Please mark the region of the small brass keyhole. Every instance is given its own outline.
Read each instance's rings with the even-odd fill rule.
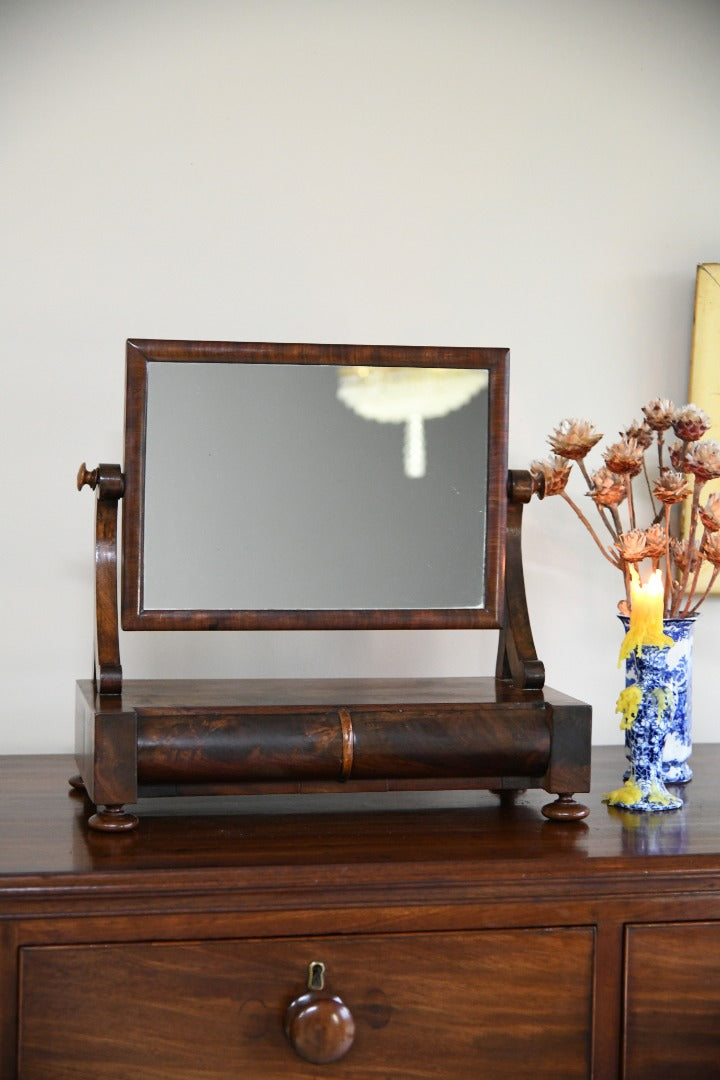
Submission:
[[[322,962],[312,961],[308,967],[308,978],[307,985],[309,990],[320,991],[324,989],[325,966]]]

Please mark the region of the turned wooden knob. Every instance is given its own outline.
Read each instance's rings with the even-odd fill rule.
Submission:
[[[88,486],[93,490],[97,487],[98,473],[98,469],[88,470],[85,462],[83,462],[78,470],[77,479],[77,488],[79,492],[84,486]]]
[[[314,962],[309,969],[308,985],[318,987],[310,990],[291,1002],[286,1012],[285,1029],[288,1038],[296,1053],[305,1060],[314,1064],[328,1064],[339,1060],[347,1054],[353,1044],[355,1032],[355,1022],[349,1009],[339,997],[323,989],[324,965]]]

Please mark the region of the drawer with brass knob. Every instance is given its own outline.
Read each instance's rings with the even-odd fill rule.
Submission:
[[[587,1077],[590,1060],[594,935],[590,927],[550,928],[235,940],[130,942],[26,947],[20,950],[19,1080],[66,1076],[99,1080],[128,1076],[138,1080],[214,1080],[221,1077],[284,1078],[339,1077],[349,1080],[409,1076],[420,1080],[477,1078],[485,1068],[495,1078]]]
[[[344,1057],[352,1047],[355,1034],[355,1022],[351,1012],[340,997],[325,990],[325,964],[316,961],[309,964],[307,991],[291,1002],[286,1012],[285,1029],[288,1039],[299,1056],[312,1063],[325,1064],[337,1061]]]

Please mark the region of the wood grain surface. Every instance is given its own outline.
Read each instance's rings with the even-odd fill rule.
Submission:
[[[0,1078],[110,1078],[338,1077],[368,1080],[587,1076],[600,1080],[664,1075],[711,1077],[720,1059],[717,986],[720,973],[720,795],[716,786],[720,746],[694,748],[695,779],[682,790],[685,808],[668,814],[632,815],[604,806],[601,794],[616,785],[624,763],[623,748],[595,748],[590,818],[570,825],[546,821],[540,812],[544,793],[528,790],[509,803],[487,791],[371,792],[336,795],[147,799],[133,808],[142,818],[141,830],[117,837],[88,830],[86,800],[66,786],[73,764],[71,757],[5,757],[0,766]],[[351,1011],[357,1032],[348,1055],[328,1066],[311,1066],[299,1057],[283,1032],[287,1008],[305,989],[308,964],[325,963],[328,987]]]

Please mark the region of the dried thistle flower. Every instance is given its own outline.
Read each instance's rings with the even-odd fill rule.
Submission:
[[[634,529],[620,535],[614,546],[620,558],[626,563],[636,563],[648,556],[645,532],[640,529]]]
[[[659,523],[655,523],[645,530],[646,552],[647,557],[657,560],[663,557],[666,553],[667,539],[667,535],[665,529]]]
[[[664,575],[663,614],[667,617],[683,617],[695,614],[720,574],[720,491],[711,495],[700,506],[701,488],[706,481],[720,478],[720,443],[696,437],[709,430],[710,418],[693,404],[677,409],[669,399],[656,398],[643,407],[644,421],[633,421],[617,441],[604,451],[602,467],[593,472],[587,469],[584,459],[602,437],[588,420],[567,419],[558,424],[548,441],[557,455],[547,460],[533,462],[530,468],[539,486],[548,494],[561,494],[592,538],[604,559],[623,573],[625,592],[622,610],[628,611],[631,601],[631,578],[637,574],[636,565],[646,558],[653,561],[653,572]],[[568,486],[572,468],[576,464],[586,487],[585,494],[594,502],[603,529],[610,533],[612,543],[603,542]],[[684,540],[668,539],[675,531],[679,505],[685,501],[690,511]],[[713,572],[696,600],[701,566],[712,563]],[[651,508],[651,522],[646,528],[639,527],[638,513],[644,507]],[[673,427],[677,438],[669,447],[664,432]],[[647,454],[654,442],[657,454]]]
[[[610,508],[619,506],[626,497],[626,486],[624,481],[605,467],[602,467],[590,476],[592,487],[586,494],[599,506]]]
[[[560,494],[564,491],[568,481],[572,467],[570,463],[558,457],[533,461],[530,466],[530,471],[533,476],[540,479],[544,486],[544,496]]]
[[[656,480],[653,489],[653,493],[657,499],[667,506],[683,501],[689,494],[691,490],[691,484],[682,473],[671,470],[665,469]]]
[[[700,519],[705,529],[710,533],[714,533],[720,531],[720,493],[716,492],[709,496],[704,506],[700,507],[699,512]]]
[[[684,575],[694,572],[699,564],[701,557],[697,547],[690,545],[689,539],[678,540],[673,538],[670,543],[673,561],[680,573]]]
[[[647,421],[639,423],[634,419],[632,423],[624,432],[619,432],[622,438],[631,439],[635,439],[638,445],[644,450],[648,449],[652,445],[653,439],[653,431]]]
[[[585,457],[602,437],[602,433],[598,433],[593,424],[586,420],[572,419],[565,419],[557,425],[552,435],[547,439],[551,448],[558,456],[572,460],[579,460]]]
[[[720,477],[720,444],[712,439],[699,442],[691,443],[686,450],[684,465],[686,471],[691,472],[699,481],[705,481]]]
[[[657,398],[650,401],[647,406],[643,406],[642,410],[651,429],[658,432],[666,430],[672,426],[672,419],[675,409],[673,402],[668,399],[661,399]]]
[[[643,463],[643,450],[633,438],[619,440],[605,451],[604,458],[607,467],[611,472],[621,475],[635,476],[641,471]]]
[[[714,532],[705,537],[701,547],[701,556],[717,568],[720,567],[720,532]]]
[[[693,404],[688,404],[674,412],[672,418],[672,426],[677,437],[685,442],[694,442],[701,438],[710,427],[711,423],[710,417],[702,410]]]

